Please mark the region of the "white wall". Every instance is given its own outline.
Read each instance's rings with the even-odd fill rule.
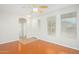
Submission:
[[[0,44],[3,43],[4,43],[17,40],[18,38],[19,33],[19,29],[18,20],[17,21],[18,16],[16,15],[11,14],[7,13],[0,13]]]
[[[49,13],[43,16],[42,15],[41,24],[41,33],[40,38],[43,40],[48,41],[52,43],[54,43],[68,47],[72,48],[77,49],[79,50],[79,10],[78,12],[79,8],[78,10],[79,6],[70,6],[72,7],[68,7],[61,9],[53,11],[52,11]],[[78,36],[77,34],[77,39],[68,38],[64,36],[63,35],[61,32],[61,20],[60,15],[64,13],[73,12],[76,11],[77,13],[77,17],[78,15],[77,20],[77,32]],[[48,35],[47,30],[47,22],[46,24],[47,20],[47,17],[52,16],[53,16],[53,15],[57,17],[56,22],[56,36],[54,35]]]
[[[19,22],[19,18],[22,16],[26,16],[23,14],[18,14],[10,12],[3,12],[5,11],[1,12],[0,10],[0,44],[6,43],[9,42],[18,40],[20,35],[21,35],[21,26]],[[27,19],[27,23],[26,21],[24,28],[24,34],[28,37],[26,38],[33,37],[37,37],[38,35],[39,29],[37,20],[39,19],[34,19],[36,18],[32,19]],[[30,20],[30,21],[29,22],[29,20]]]

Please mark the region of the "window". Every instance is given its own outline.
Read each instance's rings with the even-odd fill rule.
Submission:
[[[63,35],[65,35],[67,37],[72,38],[76,38],[76,20],[77,22],[76,17],[76,12],[72,12],[70,13],[69,13],[61,15],[61,24],[62,30],[61,28]]]

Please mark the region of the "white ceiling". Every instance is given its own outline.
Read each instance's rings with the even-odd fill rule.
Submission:
[[[32,9],[33,9],[33,4],[2,4],[2,5],[0,5],[0,13],[11,13],[12,14],[28,15],[28,14],[32,14],[33,12],[32,12]],[[45,11],[45,13],[51,12],[49,12],[60,8],[63,8],[63,7],[70,6],[69,4],[44,4],[44,5],[47,5],[48,7],[47,10]],[[36,7],[40,6],[41,4],[36,4],[36,5],[34,5]],[[34,13],[33,15],[35,15]],[[42,4],[43,5],[43,4]],[[36,15],[37,15],[37,14]]]

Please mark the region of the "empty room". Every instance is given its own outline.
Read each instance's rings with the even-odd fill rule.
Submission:
[[[0,54],[79,54],[79,5],[77,4],[0,4]]]

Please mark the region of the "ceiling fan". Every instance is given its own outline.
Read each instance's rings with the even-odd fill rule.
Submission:
[[[35,12],[40,13],[40,14],[45,12],[48,7],[47,5],[33,5],[33,12]]]

